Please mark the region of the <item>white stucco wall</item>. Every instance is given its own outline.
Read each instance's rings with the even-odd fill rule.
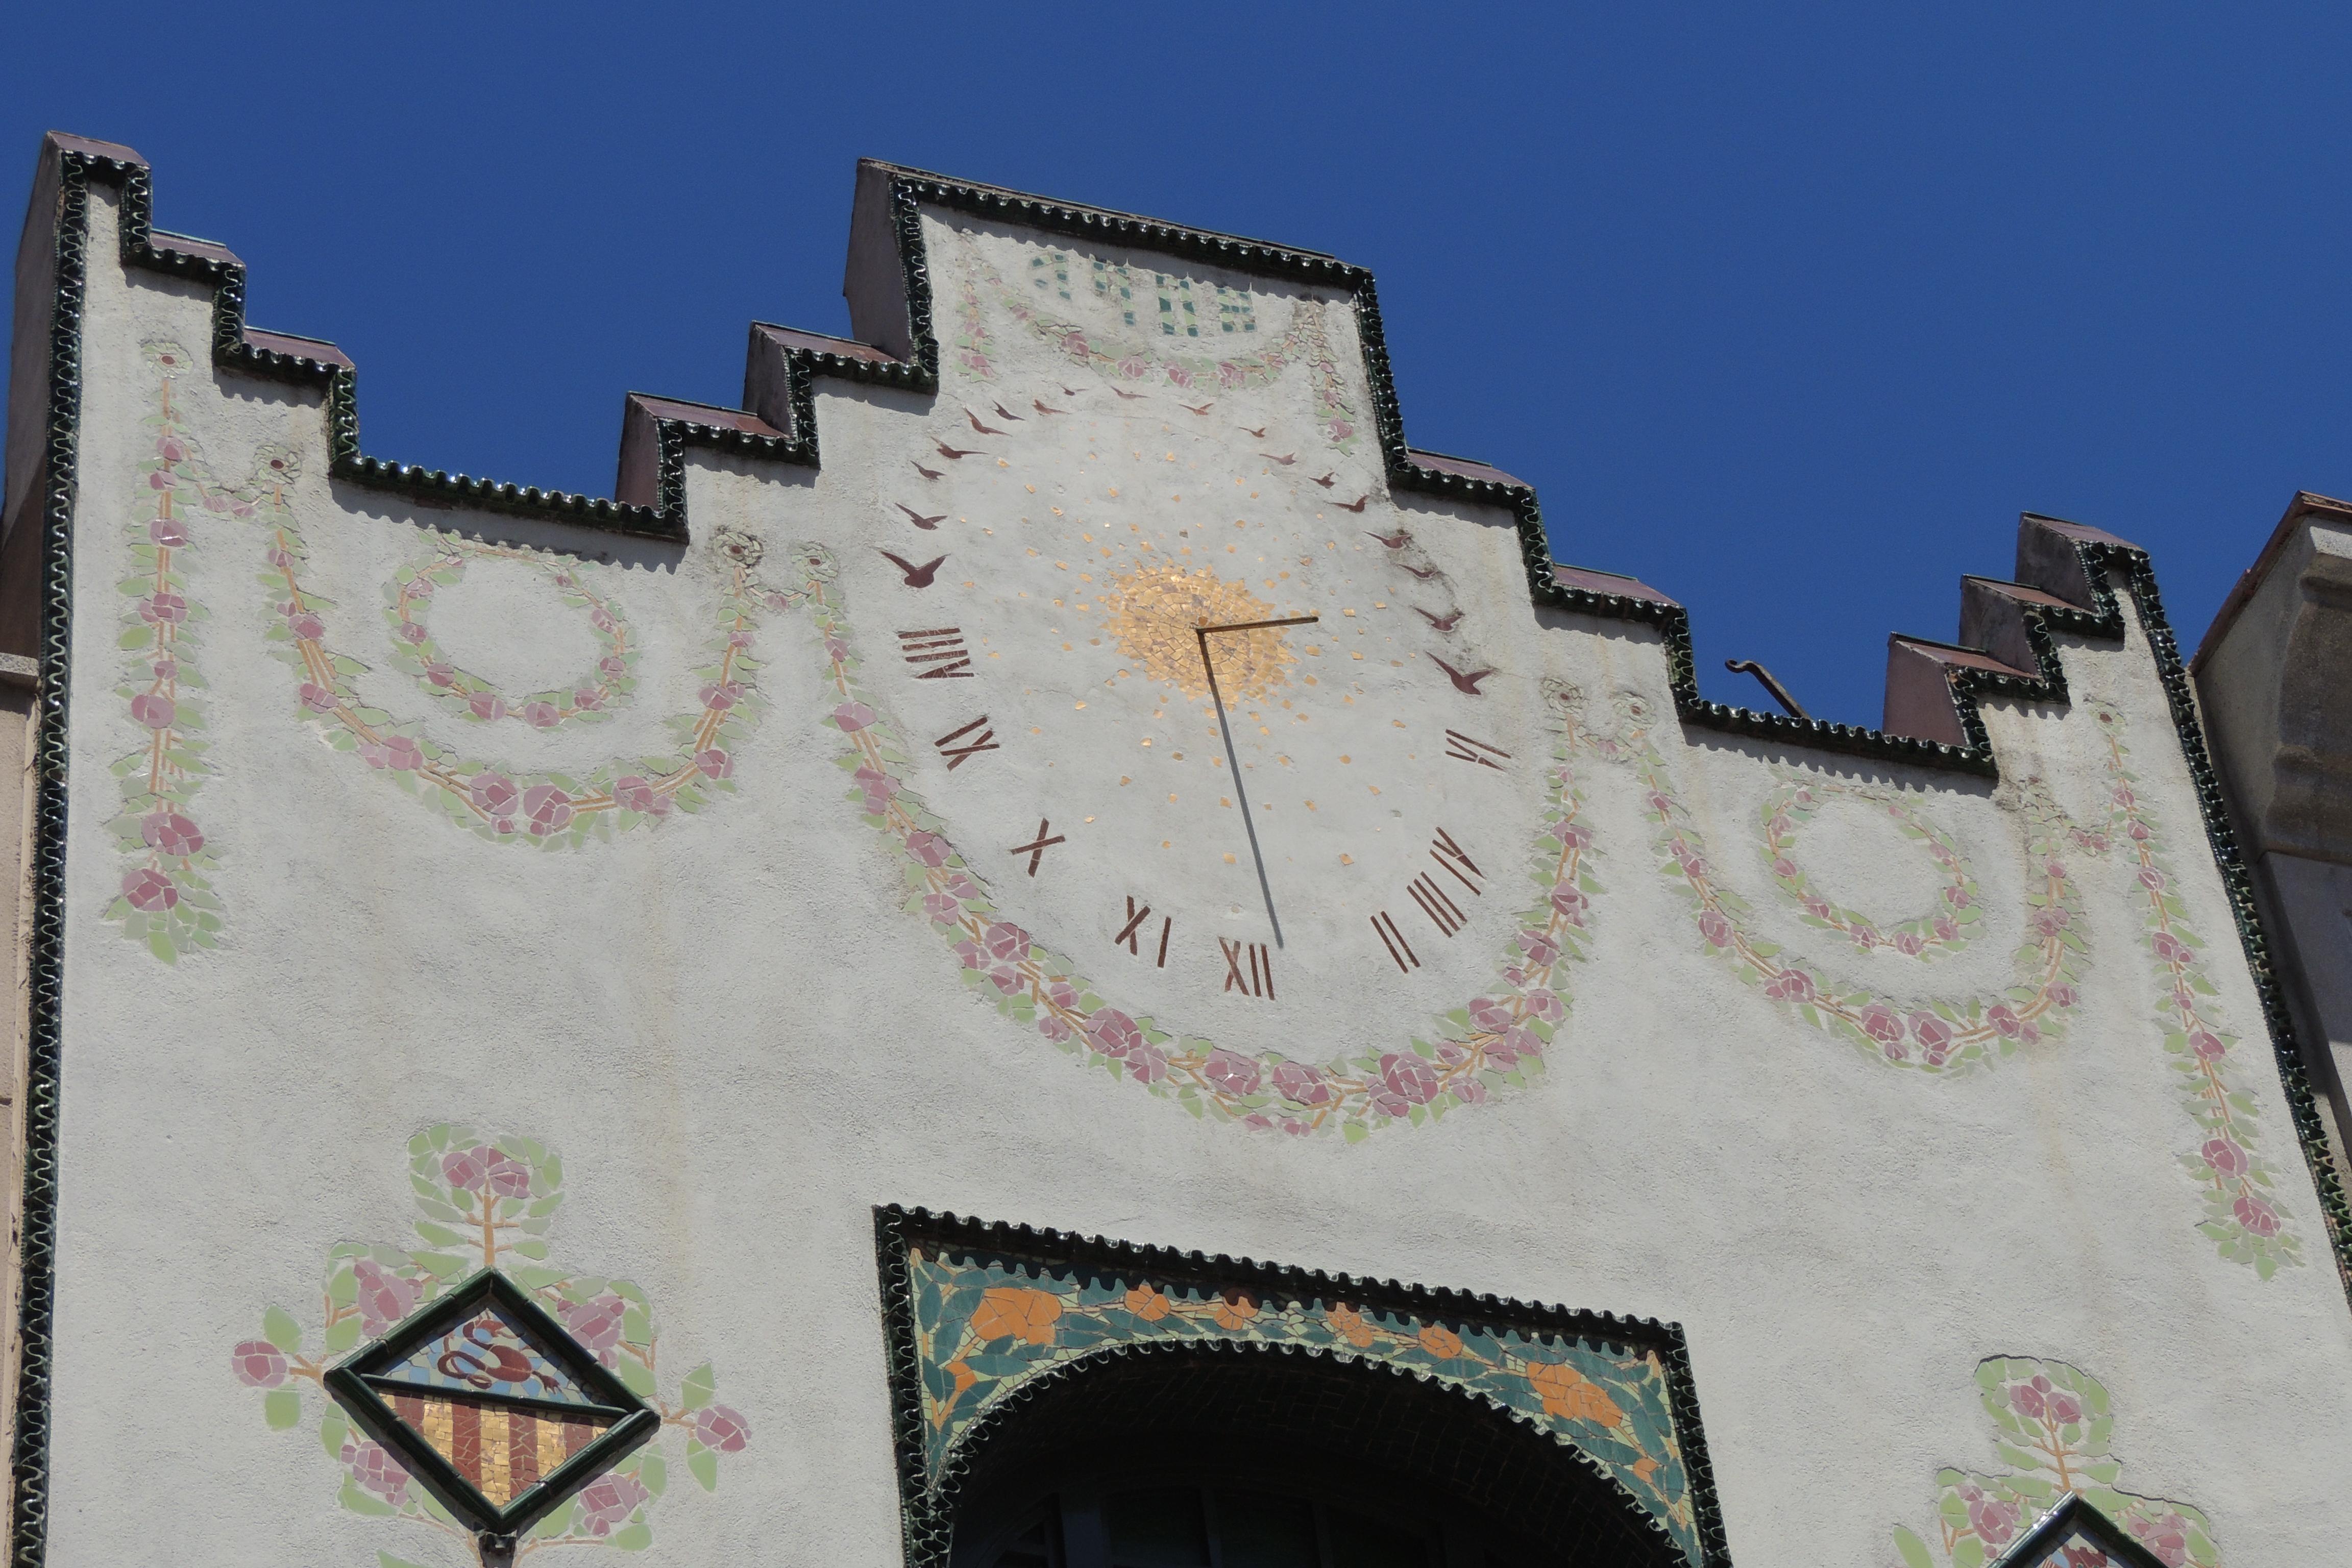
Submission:
[[[2325,1562],[2352,1528],[2337,1479],[2352,1444],[2352,1327],[2144,635],[2063,649],[2073,706],[1989,710],[2003,787],[1682,731],[1653,633],[1530,608],[1507,518],[1384,493],[1351,316],[1321,311],[1360,437],[1333,447],[1303,365],[1262,388],[1202,388],[1196,416],[1161,383],[1132,405],[1013,318],[989,313],[991,380],[958,369],[953,289],[981,257],[1022,284],[1032,240],[929,216],[948,368],[935,403],[820,383],[821,472],[688,455],[689,545],[430,510],[329,481],[316,400],[204,367],[176,383],[188,424],[225,476],[274,441],[306,455],[292,497],[331,635],[366,700],[452,746],[481,743],[391,667],[382,587],[442,530],[563,552],[642,636],[635,701],[604,727],[497,728],[516,767],[589,771],[600,758],[669,751],[663,718],[695,711],[726,526],[766,542],[766,580],[795,541],[831,547],[866,700],[912,743],[909,776],[1019,921],[1127,1010],[1250,1054],[1390,1050],[1494,983],[1559,727],[1543,682],[1570,682],[1601,736],[1632,695],[1717,879],[1754,905],[1753,929],[1838,982],[1911,1005],[2005,988],[2028,917],[2020,785],[2037,777],[2076,824],[2105,829],[2112,789],[2095,702],[2116,713],[2230,1035],[2229,1083],[2252,1104],[2304,1262],[2269,1277],[2218,1256],[2180,1158],[2203,1138],[2181,1109],[2132,869],[2121,852],[2071,854],[2087,956],[2064,1037],[1953,1077],[1890,1068],[1737,978],[1659,864],[1633,765],[1571,750],[1593,845],[1589,960],[1560,966],[1574,1011],[1528,1087],[1353,1142],[1197,1118],[1002,1017],[906,899],[901,862],[847,800],[825,652],[805,607],[760,621],[761,719],[708,808],[570,851],[494,844],[450,824],[324,736],[263,637],[279,620],[255,525],[202,517],[180,563],[199,603],[211,777],[200,797],[226,926],[221,946],[165,966],[107,921],[124,873],[109,763],[143,742],[122,700],[121,595],[159,379],[142,342],[208,342],[208,300],[193,289],[117,267],[112,191],[95,194],[78,518],[52,1561],[215,1563],[464,1563],[458,1542],[341,1509],[315,1425],[270,1431],[224,1362],[274,1302],[311,1324],[329,1247],[408,1237],[407,1139],[444,1121],[536,1138],[563,1154],[566,1197],[549,1242],[571,1267],[638,1281],[658,1310],[663,1386],[707,1360],[754,1434],[709,1496],[674,1479],[653,1550],[666,1561],[894,1563],[899,1547],[869,1211],[890,1202],[1678,1321],[1685,1326],[1732,1552],[1741,1565],[1837,1568],[1893,1563],[1892,1526],[1929,1530],[1938,1467],[1999,1470],[1971,1373],[1999,1353],[2073,1363],[2113,1392],[2124,1487],[2201,1506],[2234,1568]],[[1106,574],[1161,556],[1240,576],[1279,614],[1320,613],[1286,731],[1243,741],[1286,910],[1277,1000],[1221,993],[1213,931],[1240,940],[1263,920],[1201,708],[1138,675],[1110,687],[1074,577],[1084,531],[1119,552]],[[1979,888],[1978,937],[1948,960],[1862,952],[1801,921],[1756,847],[1764,800],[1794,773],[1895,793],[1959,845]],[[476,563],[433,630],[487,675],[551,684],[590,645],[541,577]],[[1840,796],[1800,844],[1821,889],[1891,926],[1932,905],[1939,885],[1874,816]],[[1401,894],[1437,824],[1501,864],[1461,938],[1442,941]],[[912,682],[892,633],[953,625],[989,637],[973,681]],[[1166,972],[1108,942],[1126,893],[1165,899],[1188,945]],[[929,742],[984,708],[1003,744],[950,773]],[[1402,975],[1366,930],[1382,907],[1416,936],[1423,970]],[[1030,880],[1004,852],[1045,816],[1071,836]],[[1452,641],[1405,613],[1433,581],[1469,616]],[[1449,726],[1514,753],[1509,773],[1444,758]],[[1458,648],[1500,672],[1466,697],[1426,657]],[[1369,534],[1402,526],[1443,579],[1415,578]],[[949,567],[913,591],[877,547]],[[1278,331],[1291,296],[1255,281],[1261,335]],[[1264,566],[1223,553],[1234,535],[1285,547]]]

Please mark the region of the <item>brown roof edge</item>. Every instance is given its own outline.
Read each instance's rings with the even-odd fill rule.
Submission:
[[[355,363],[332,342],[299,335],[247,328],[243,334],[247,343],[255,348],[289,356],[305,358],[320,363],[354,370]]]
[[[2200,674],[2209,656],[2216,649],[2264,579],[2299,522],[2305,516],[2321,513],[2352,521],[2352,503],[2307,491],[2297,492],[2253,563],[2238,578],[2200,639],[2200,645],[2189,662],[2191,676]]]
[[[785,346],[831,353],[840,357],[879,363],[898,363],[894,355],[877,346],[854,340],[769,323],[754,321],[753,330]]]
[[[1416,467],[1517,489],[1531,489],[1528,482],[1493,466],[1473,459],[1436,452],[1407,447],[1407,457]]]
[[[656,417],[782,439],[786,435],[748,411],[633,392],[626,395],[625,404],[640,406]]]
[[[1599,595],[1634,598],[1678,608],[1680,603],[1631,576],[1554,563],[1552,570],[1555,579],[1562,585]]]
[[[61,151],[76,152],[146,167],[149,162],[130,146],[52,130],[45,134],[45,144]]]
[[[894,176],[932,181],[944,184],[996,194],[1012,199],[1139,224],[1328,260],[1339,259],[1330,253],[1267,239],[1206,229],[1169,219],[1038,195],[985,182],[950,175],[874,158],[859,158],[859,166]]]
[[[1979,668],[2028,679],[2039,679],[2038,672],[2012,665],[1982,649],[1908,634],[1889,634],[1890,647],[1900,646],[1938,663],[1963,668]],[[2063,600],[2053,600],[2053,604],[2064,604]]]

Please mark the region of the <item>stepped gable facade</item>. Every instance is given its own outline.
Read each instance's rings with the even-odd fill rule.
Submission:
[[[1727,707],[1698,696],[1686,612],[1655,587],[1553,559],[1533,489],[1500,468],[1408,444],[1370,275],[1335,258],[869,163],[858,166],[845,280],[853,339],[752,324],[741,408],[628,395],[613,500],[447,473],[363,449],[354,363],[329,342],[248,327],[235,254],[153,226],[149,166],[128,147],[52,135],[18,256],[0,560],[1,885],[16,889],[16,1224],[7,1376],[13,1562],[488,1565],[581,1545],[675,1560],[1012,1568],[2263,1565],[2327,1561],[2352,1532],[2352,1328],[2341,1148],[2343,1003],[2340,503],[2302,500],[2189,669],[2144,551],[2102,529],[2027,513],[2008,574],[1964,579],[1956,641],[1891,637],[1883,730]]]

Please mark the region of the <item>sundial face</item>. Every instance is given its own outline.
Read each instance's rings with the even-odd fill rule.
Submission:
[[[1492,991],[1534,904],[1526,868],[1552,769],[1535,672],[1501,654],[1509,627],[1528,636],[1526,607],[1475,592],[1499,530],[1391,504],[1369,437],[1335,441],[1330,405],[1306,363],[1186,389],[1167,374],[1185,347],[1150,338],[1080,288],[1043,320],[986,316],[999,342],[1045,345],[1023,372],[1017,352],[945,385],[929,423],[881,483],[882,546],[845,552],[844,584],[860,620],[861,682],[903,741],[908,782],[987,890],[994,910],[1126,1012],[1266,1062],[1400,1051],[1437,1016]],[[1343,305],[1258,297],[1247,312],[1259,334]],[[1018,265],[950,252],[980,274],[982,310],[998,312]],[[1090,333],[1091,353],[1059,352],[1072,322]],[[1203,355],[1256,346],[1215,341]]]

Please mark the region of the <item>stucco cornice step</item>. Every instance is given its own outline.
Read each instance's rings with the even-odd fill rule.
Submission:
[[[1969,742],[1962,713],[1962,698],[1954,683],[1955,673],[1964,672],[1971,677],[1996,676],[2017,684],[2041,685],[2037,672],[2004,662],[1986,651],[1901,634],[1890,634],[1883,724],[1886,731],[1961,747]]]

